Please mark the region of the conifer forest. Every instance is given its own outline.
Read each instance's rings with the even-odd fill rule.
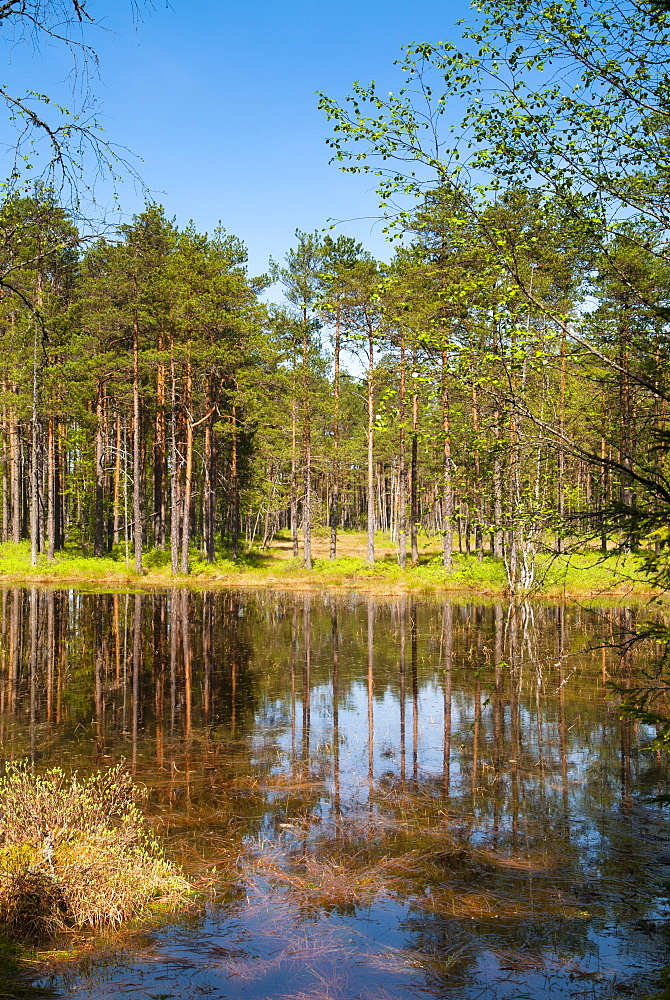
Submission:
[[[151,199],[131,220],[97,235],[65,195],[74,170],[61,134],[25,106],[16,113],[26,128],[46,130],[52,154],[49,171],[30,187],[11,175],[0,212],[1,540],[30,543],[33,564],[69,546],[93,556],[115,553],[141,573],[144,559],[186,574],[194,552],[210,562],[268,542],[280,529],[289,533],[294,556],[311,569],[313,531],[330,536],[330,558],[337,557],[339,531],[367,531],[367,562],[375,563],[375,534],[389,532],[401,566],[418,563],[420,533],[441,538],[443,567],[449,571],[454,550],[503,561],[511,593],[532,587],[536,554],[581,547],[653,554],[660,572],[667,519],[668,294],[667,83],[668,16],[662,4],[571,7],[564,20],[552,6],[489,0],[483,25],[464,29],[460,48],[446,43],[407,46],[399,68],[405,83],[397,95],[359,84],[342,102],[320,95],[335,167],[374,176],[389,232],[388,255],[377,261],[359,241],[332,228],[296,232],[293,245],[261,275],[248,274],[245,245],[222,226],[207,234],[171,220],[169,211]],[[472,99],[457,130],[444,125],[445,108],[467,94]],[[564,73],[560,87],[541,77],[545,62]]]
[[[418,560],[418,532],[441,536],[444,568],[451,566],[452,548],[505,561],[511,586],[530,587],[536,551],[584,545],[635,550],[641,534],[616,518],[654,503],[665,480],[663,437],[666,419],[667,331],[662,309],[668,286],[667,266],[640,248],[629,228],[601,264],[598,249],[577,244],[567,222],[531,189],[516,186],[477,219],[463,217],[448,190],[432,188],[406,223],[408,237],[389,262],[377,261],[352,237],[297,232],[295,243],[265,276],[248,275],[244,245],[221,228],[210,235],[176,227],[153,202],[110,238],[82,241],[73,220],[46,189],[6,199],[0,216],[5,274],[1,303],[2,344],[2,541],[30,540],[32,551],[52,558],[67,544],[94,556],[126,551],[139,573],[147,551],[163,552],[173,572],[187,573],[193,548],[210,561],[289,530],[295,555],[311,565],[311,532],[328,532],[331,558],[337,555],[338,530],[368,530],[368,561],[375,561],[375,532],[391,532],[401,565]],[[481,234],[489,226],[514,249],[521,287]],[[268,305],[261,293],[273,286],[284,290],[285,305]],[[630,290],[644,286],[644,303]]]

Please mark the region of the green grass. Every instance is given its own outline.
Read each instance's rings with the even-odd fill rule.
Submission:
[[[420,565],[401,570],[388,536],[377,536],[379,556],[372,567],[365,560],[365,537],[363,533],[341,533],[339,558],[327,559],[327,536],[315,536],[315,555],[312,573],[305,570],[302,560],[290,557],[287,534],[282,534],[267,551],[242,549],[236,562],[223,555],[210,565],[195,548],[191,553],[189,576],[171,576],[169,552],[148,549],[143,556],[144,574],[135,575],[132,554],[127,568],[123,546],[99,560],[73,547],[58,553],[52,564],[41,553],[36,567],[31,567],[29,542],[0,544],[0,580],[13,583],[42,583],[56,585],[69,582],[98,587],[170,586],[175,584],[202,587],[233,585],[305,589],[313,587],[361,590],[372,593],[438,593],[447,591],[495,596],[507,593],[507,581],[504,564],[487,555],[482,560],[455,552],[451,571],[443,570],[438,539],[420,538]],[[563,556],[539,555],[533,595],[549,597],[608,597],[651,593],[653,589],[640,572],[637,557],[610,553],[605,557],[597,550],[587,550]]]

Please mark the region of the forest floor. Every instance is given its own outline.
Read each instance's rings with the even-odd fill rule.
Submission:
[[[329,560],[329,535],[324,532],[315,532],[312,544],[314,565],[312,571],[305,570],[301,558],[293,559],[289,533],[280,533],[264,551],[243,546],[237,562],[224,557],[209,565],[196,550],[191,555],[189,576],[170,574],[169,553],[154,549],[144,553],[144,573],[140,576],[134,573],[132,551],[127,559],[122,545],[112,555],[98,559],[72,547],[56,554],[53,564],[40,554],[36,568],[31,566],[28,542],[0,544],[0,581],[6,585],[74,585],[118,589],[153,586],[187,586],[196,588],[251,587],[303,590],[347,590],[378,595],[415,594],[475,594],[487,597],[505,596],[508,586],[504,564],[499,560],[454,552],[453,567],[449,572],[441,566],[441,537],[419,537],[419,565],[402,570],[397,563],[397,548],[387,535],[377,535],[375,547],[376,563],[371,568],[365,560],[367,538],[364,532],[343,532],[338,538],[338,558]],[[536,580],[531,596],[548,599],[643,600],[657,594],[650,582],[642,576],[636,556],[624,556],[614,549],[605,555],[596,549],[582,549],[565,555],[539,554],[536,560]]]

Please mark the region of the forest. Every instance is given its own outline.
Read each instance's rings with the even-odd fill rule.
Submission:
[[[209,561],[288,529],[295,553],[311,568],[311,531],[328,530],[331,558],[336,558],[338,530],[368,530],[367,560],[374,562],[376,531],[391,532],[401,565],[417,563],[419,531],[441,535],[444,567],[451,567],[452,548],[505,561],[511,588],[530,588],[536,552],[581,544],[632,551],[642,544],[638,533],[613,523],[613,512],[645,507],[651,488],[640,482],[640,466],[661,482],[665,470],[657,433],[665,427],[666,402],[657,387],[667,375],[666,329],[653,304],[667,290],[667,269],[644,260],[624,238],[614,250],[621,277],[599,270],[596,250],[575,245],[557,213],[550,219],[535,192],[521,187],[507,192],[487,220],[512,243],[533,247],[519,263],[534,294],[530,304],[446,190],[432,189],[408,224],[408,239],[388,263],[375,260],[351,237],[297,232],[295,246],[263,277],[248,276],[242,242],[220,229],[210,235],[176,227],[157,204],[150,204],[112,239],[97,239],[82,249],[77,227],[46,190],[6,201],[0,221],[12,258],[2,300],[2,541],[30,540],[33,553],[52,559],[67,543],[93,555],[130,552],[138,573],[147,550],[164,551],[174,573],[187,573],[193,547]],[[628,292],[627,271],[644,278],[650,301],[641,307]],[[580,342],[575,343],[552,314],[580,316]],[[287,305],[267,305],[260,295],[273,282],[284,290]],[[19,226],[22,236],[18,249],[8,236]]]
[[[445,571],[455,550],[503,562],[511,594],[532,588],[537,555],[580,548],[645,554],[652,573],[662,571],[669,491],[666,477],[668,332],[666,74],[667,16],[661,7],[631,8],[615,29],[606,8],[575,9],[564,23],[551,7],[532,7],[519,20],[513,4],[491,3],[485,28],[463,32],[465,42],[485,43],[476,55],[443,44],[408,47],[401,66],[406,86],[388,98],[361,84],[340,104],[322,94],[334,158],[346,170],[375,174],[389,229],[388,260],[376,260],[359,241],[330,229],[296,232],[294,245],[260,277],[248,274],[244,243],[221,227],[210,234],[180,226],[154,201],[116,230],[92,238],[49,183],[9,187],[0,211],[1,541],[30,541],[32,564],[69,546],[96,557],[113,554],[140,573],[147,561],[185,575],[195,554],[211,563],[268,543],[279,531],[289,532],[294,558],[312,569],[312,532],[330,535],[330,559],[337,559],[339,531],[367,531],[367,563],[374,564],[376,533],[389,533],[401,567],[419,563],[419,535],[440,536]],[[523,67],[532,74],[544,59],[566,67],[563,85],[516,82],[486,96],[485,82]],[[479,96],[466,112],[454,147],[439,132],[449,96],[465,92]],[[464,166],[453,165],[466,141],[477,150]],[[514,36],[522,41],[511,55],[502,43]],[[573,40],[581,22],[590,33]],[[444,90],[432,90],[435,73]]]

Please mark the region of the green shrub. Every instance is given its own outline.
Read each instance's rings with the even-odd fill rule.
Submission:
[[[148,834],[138,802],[143,794],[122,765],[83,779],[66,776],[58,767],[36,776],[23,764],[10,764],[0,784],[0,928],[5,935],[17,938],[44,938],[67,928],[107,929],[158,907],[163,912],[185,904],[193,892],[188,883]]]

